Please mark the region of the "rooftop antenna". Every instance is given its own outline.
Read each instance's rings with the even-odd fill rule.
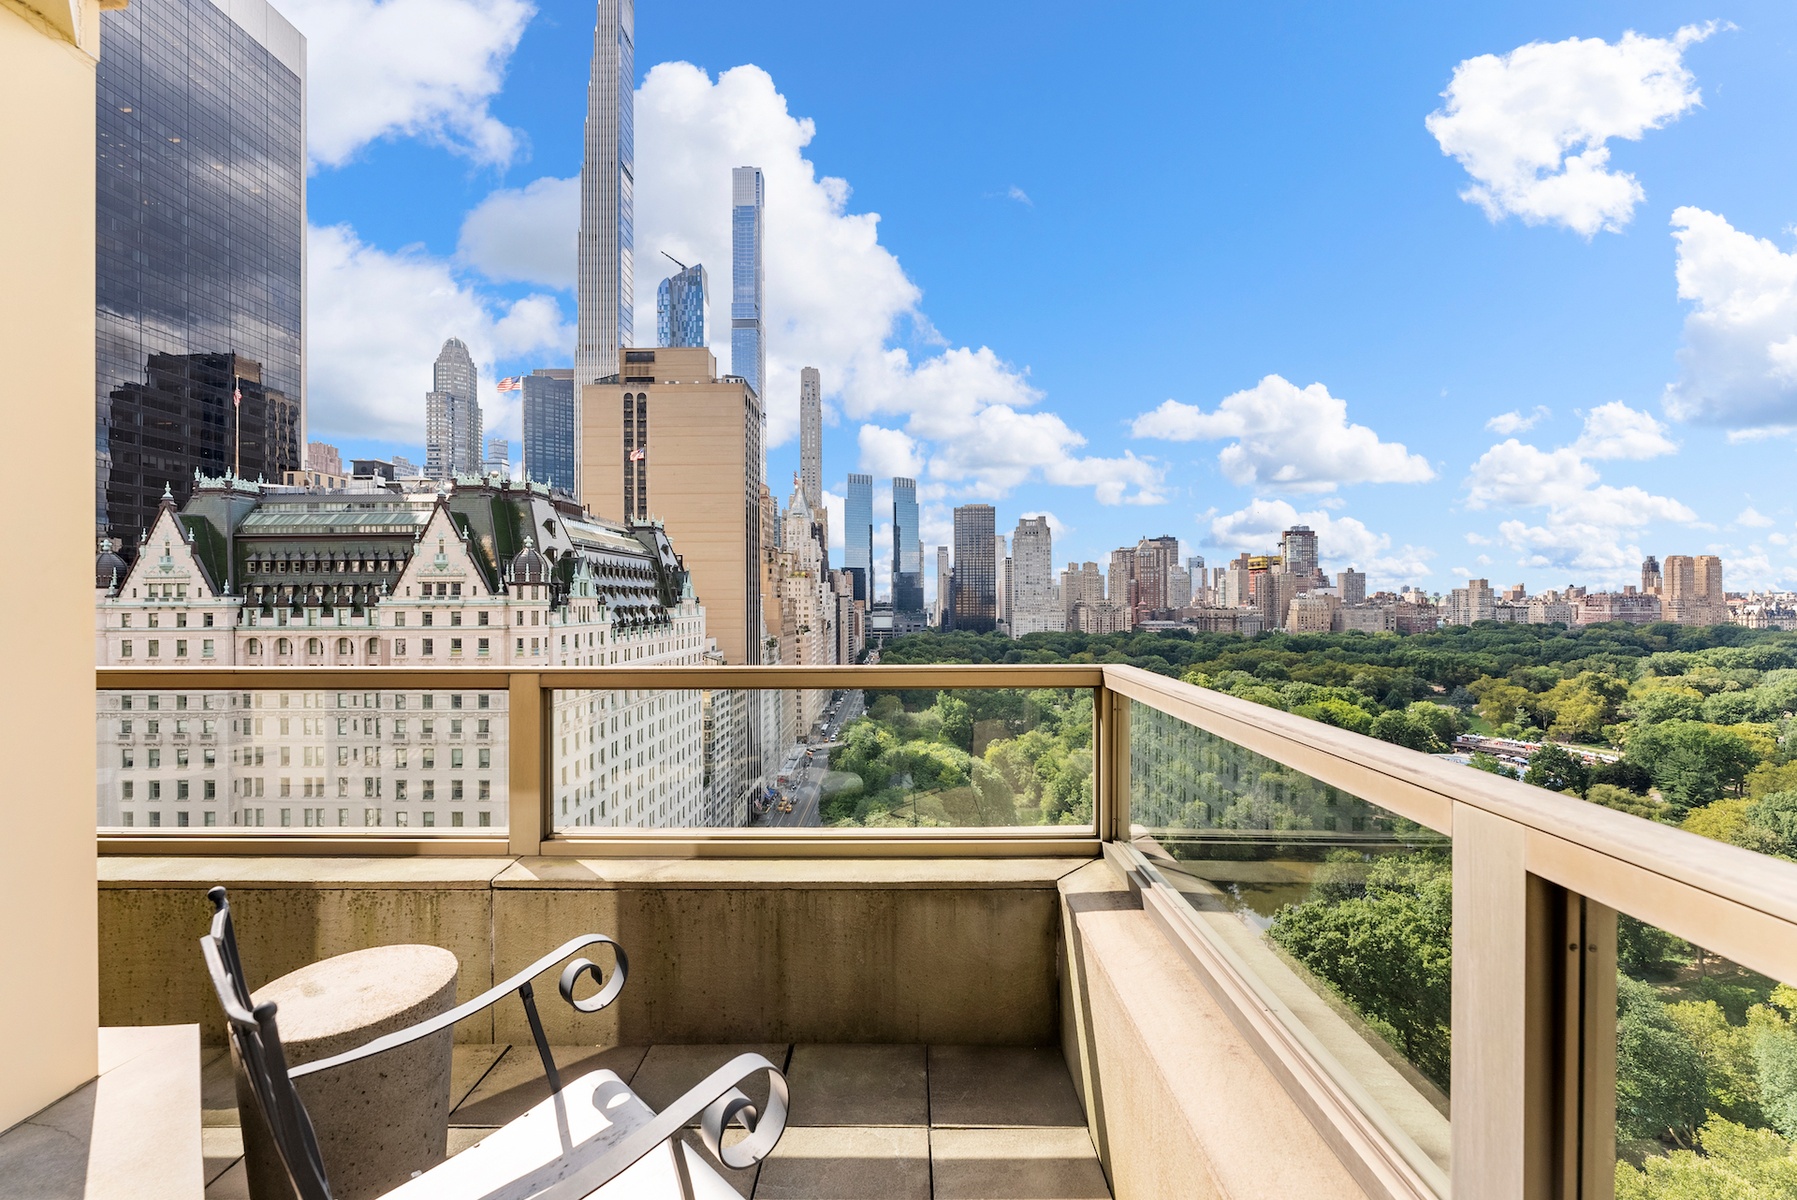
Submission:
[[[661,250],[662,255],[668,258],[684,271],[688,269],[687,265],[675,258],[664,250]]]

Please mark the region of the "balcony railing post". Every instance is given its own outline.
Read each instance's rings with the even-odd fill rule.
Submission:
[[[1529,1033],[1529,907],[1524,832],[1516,823],[1465,804],[1453,806],[1453,841],[1451,1073],[1452,1083],[1452,1194],[1456,1200],[1514,1200],[1531,1194],[1526,1184]]]
[[[539,674],[514,672],[508,676],[508,839],[511,854],[531,857],[539,854],[546,830],[545,814],[549,800],[547,781],[551,776],[547,760],[550,742],[546,712],[551,695],[542,688]]]
[[[1095,740],[1098,751],[1095,762],[1098,790],[1095,818],[1100,839],[1105,841],[1128,840],[1130,825],[1129,800],[1131,783],[1130,772],[1130,699],[1103,686],[1097,690],[1094,707],[1098,723]]]

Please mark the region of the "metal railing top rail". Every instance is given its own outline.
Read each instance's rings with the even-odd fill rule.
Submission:
[[[1258,704],[1126,666],[1106,666],[1106,688],[1381,805],[1443,833],[1452,833],[1452,804],[1469,805],[1578,846],[1707,891],[1797,924],[1797,865],[1478,770]]]
[[[96,670],[96,690],[315,689],[362,687],[438,689],[504,690],[512,677],[533,677],[541,689],[683,690],[688,689],[829,689],[851,687],[886,689],[1095,688],[1103,687],[1105,667],[1097,665],[1026,664],[955,665],[796,666],[539,666],[517,665],[426,667],[260,667],[204,666],[188,668],[108,667]]]

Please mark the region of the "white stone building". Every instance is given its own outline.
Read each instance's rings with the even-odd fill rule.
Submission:
[[[185,511],[166,500],[134,565],[104,551],[96,567],[96,658],[107,666],[616,666],[698,664],[709,650],[704,611],[660,526],[600,523],[540,486],[465,479],[447,491],[312,491],[201,479]],[[234,689],[196,688],[107,693],[100,697],[98,815],[102,827],[497,828],[505,826],[505,690]],[[695,691],[558,691],[550,713],[556,826],[692,826],[735,806],[706,793],[704,697]]]

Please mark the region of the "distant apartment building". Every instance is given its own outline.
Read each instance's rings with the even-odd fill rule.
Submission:
[[[1131,610],[1108,602],[1093,604],[1082,601],[1075,605],[1071,616],[1070,627],[1073,631],[1089,634],[1110,634],[1130,631],[1133,627]]]
[[[1064,629],[1076,629],[1073,610],[1078,603],[1095,606],[1105,602],[1105,578],[1097,563],[1089,561],[1082,564],[1068,563],[1060,578],[1060,587],[1064,618]]]
[[[1649,555],[1641,563],[1641,578],[1640,591],[1645,594],[1659,595],[1663,586],[1663,575],[1661,565],[1656,557]]]
[[[1004,535],[995,535],[993,554],[996,574],[995,595],[997,629],[1008,633],[1010,613],[1013,601],[1012,588],[1012,563]]]
[[[1066,616],[1053,568],[1052,532],[1045,516],[1019,519],[1012,538],[1013,583],[1012,587],[1014,607],[1010,619],[1012,637],[1020,637],[1030,633],[1063,631],[1066,627]]]
[[[315,471],[328,475],[341,475],[345,474],[340,453],[336,446],[324,442],[312,441],[307,444],[305,458],[307,470]]]
[[[949,547],[940,545],[936,549],[936,598],[931,623],[938,628],[946,628],[951,611],[952,571]]]
[[[1108,565],[1106,602],[1113,607],[1121,609],[1127,614],[1127,619],[1133,625],[1137,604],[1138,591],[1136,578],[1137,558],[1135,547],[1127,547],[1111,551]]]
[[[1318,590],[1294,595],[1289,604],[1284,627],[1291,633],[1327,633],[1334,628],[1336,615],[1341,606],[1338,597],[1331,592]]]
[[[453,337],[446,340],[433,365],[433,386],[426,396],[426,472],[431,478],[444,479],[481,474],[482,415],[478,399],[478,370],[465,343]]]
[[[991,505],[974,504],[956,507],[953,511],[954,551],[954,582],[952,590],[951,626],[955,631],[992,632],[997,626],[997,577],[995,511]]]
[[[1443,622],[1447,625],[1469,625],[1479,621],[1494,620],[1496,597],[1486,578],[1469,579],[1465,587],[1451,589],[1443,616]]]
[[[1336,631],[1374,633],[1398,631],[1398,606],[1393,604],[1360,602],[1355,604],[1341,604],[1334,613],[1332,629]]]
[[[1170,536],[1143,539],[1138,542],[1134,567],[1135,591],[1134,606],[1138,623],[1153,613],[1165,612],[1189,601],[1189,574],[1184,596],[1178,606],[1172,602],[1178,594],[1174,585],[1174,576],[1184,570],[1180,561],[1178,538]]]
[[[1572,625],[1578,622],[1579,606],[1556,593],[1549,593],[1542,596],[1531,598],[1528,603],[1528,623],[1541,625],[1556,624]]]
[[[1305,525],[1297,525],[1282,532],[1280,546],[1280,557],[1286,573],[1300,579],[1308,580],[1317,574],[1319,568],[1318,537],[1315,531]]]
[[[1714,555],[1685,556],[1673,555],[1665,558],[1662,586],[1660,590],[1664,618],[1685,625],[1710,625],[1726,623],[1730,620],[1726,596],[1723,589],[1721,559]]]
[[[709,294],[706,272],[702,264],[686,265],[672,259],[681,270],[662,280],[657,288],[657,333],[659,346],[669,348],[704,347],[708,345]]]
[[[511,472],[509,439],[491,437],[486,440],[486,450],[481,473],[487,475],[499,474],[502,478],[509,478]]]
[[[828,530],[828,517],[823,496],[821,376],[816,367],[803,367],[800,372],[800,451],[802,488],[809,506]]]
[[[1366,599],[1366,574],[1351,567],[1336,574],[1336,589],[1343,606],[1353,606],[1363,604]]]
[[[121,572],[119,556],[104,552],[96,565],[97,659],[109,666],[406,667],[698,664],[708,649],[705,615],[663,530],[597,521],[538,485],[487,483],[418,490],[308,491],[203,477],[184,509],[164,501],[137,562]],[[107,827],[398,827],[416,830],[503,827],[506,823],[506,694],[503,689],[335,688],[228,690],[196,686],[110,693],[99,713],[98,818]],[[699,744],[699,694],[565,690],[555,694],[549,728],[568,745],[549,796],[555,827],[694,825],[718,814],[688,747]]]
[[[577,461],[574,369],[570,368],[540,368],[522,378],[523,469],[526,478],[570,495],[574,494]]]
[[[96,302],[94,531],[111,534],[128,556],[157,513],[164,490],[185,504],[196,474],[276,481],[301,468],[305,441],[306,39],[273,7],[261,1],[159,0],[133,6],[109,4],[97,15],[104,52],[93,67],[93,261],[89,267]],[[28,170],[14,164],[15,187],[32,187]]]
[[[1641,593],[1633,584],[1618,592],[1588,593],[1581,598],[1576,618],[1579,625],[1586,625],[1613,622],[1625,622],[1635,624],[1651,624],[1663,619],[1662,597]],[[1674,559],[1670,557],[1667,561],[1670,568]]]

